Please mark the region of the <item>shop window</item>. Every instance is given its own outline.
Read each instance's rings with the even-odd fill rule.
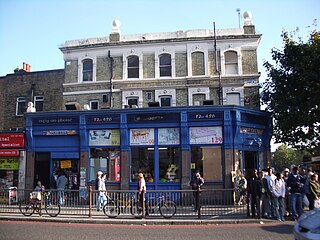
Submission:
[[[192,153],[191,161],[191,165],[192,177],[196,171],[199,171],[202,175],[204,177],[205,181],[222,181],[222,166],[221,147],[204,147],[196,146],[191,148],[191,155]]]
[[[16,116],[23,116],[23,115],[26,110],[26,98],[24,97],[18,97],[16,103]]]
[[[34,107],[35,107],[37,112],[42,111],[43,111],[43,109],[44,97],[42,96],[35,96],[34,99]]]
[[[238,74],[238,61],[237,52],[233,51],[229,51],[225,52],[225,73],[228,74]]]
[[[130,56],[126,59],[128,60],[128,65],[127,69],[128,73],[128,78],[139,78],[139,57],[137,56]]]
[[[143,173],[147,182],[153,182],[154,180],[154,148],[132,148],[131,151],[131,181],[135,183],[138,179],[138,175],[139,173]]]
[[[160,77],[168,77],[172,76],[172,73],[171,68],[172,70],[171,63],[171,55],[169,54],[161,54],[159,57],[159,67]]]
[[[83,79],[81,80],[86,81],[93,81],[93,61],[90,59],[86,59],[84,60],[83,60],[82,64],[83,70],[82,75]]]
[[[180,180],[180,151],[178,147],[159,147],[159,182],[179,182]]]
[[[89,181],[94,181],[96,177],[96,175],[98,171],[102,171],[106,176],[106,180],[109,182],[119,182],[120,180],[120,152],[118,149],[112,148],[91,148],[90,151],[90,177]]]

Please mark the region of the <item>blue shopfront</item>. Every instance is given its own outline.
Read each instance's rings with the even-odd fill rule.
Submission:
[[[145,176],[148,189],[185,189],[189,187],[190,178],[195,171],[200,171],[206,181],[206,187],[232,187],[231,173],[238,169],[245,170],[255,168],[260,169],[268,165],[270,157],[270,140],[272,131],[271,118],[266,112],[250,110],[242,107],[232,106],[199,106],[195,107],[153,108],[110,110],[48,112],[26,113],[27,156],[26,177],[26,187],[32,188],[38,178],[42,180],[49,189],[50,180],[55,173],[64,172],[68,178],[68,188],[73,189],[86,188],[94,183],[98,170],[104,172],[107,177],[107,184],[109,189],[135,189],[137,184],[137,176],[141,171]]]

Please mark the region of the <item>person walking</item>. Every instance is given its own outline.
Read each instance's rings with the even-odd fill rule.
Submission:
[[[292,172],[289,176],[288,179],[288,185],[290,188],[291,198],[291,202],[292,210],[291,217],[293,221],[297,220],[302,214],[303,212],[302,204],[303,198],[303,187],[305,183],[305,179],[299,174],[299,170],[297,166],[293,167]]]
[[[103,172],[102,171],[98,171],[97,174],[95,181],[95,190],[97,191],[99,190],[99,186],[101,178],[103,174]],[[99,211],[100,211],[101,207],[100,198],[100,191],[99,194],[96,195],[96,210]]]
[[[64,191],[67,183],[67,179],[64,172],[60,171],[58,175],[57,182],[57,186],[59,198],[60,205],[64,205],[65,204],[65,200]]]
[[[315,200],[318,200],[320,197],[320,186],[318,180],[318,174],[313,174],[311,177],[309,184],[309,190],[310,194],[309,203],[309,208],[310,210],[314,209],[315,205]]]
[[[198,170],[195,174],[195,176],[190,182],[190,186],[192,187],[194,199],[194,203],[195,211],[198,211],[200,208],[200,193],[201,187],[204,183],[204,179],[201,176],[200,172]]]
[[[106,194],[106,183],[105,185],[106,174],[102,174],[99,179],[99,184],[98,188],[99,192],[99,200],[98,198],[99,204],[99,211],[102,206],[103,208],[103,205],[107,199]]]
[[[273,197],[273,204],[275,212],[275,216],[278,221],[285,221],[284,218],[284,200],[286,191],[285,182],[284,182],[282,174],[279,172],[277,172],[275,176],[276,176],[276,179],[275,180],[270,182],[271,189]]]
[[[143,173],[139,173],[138,177],[138,181],[137,190],[139,191],[138,194],[139,210],[140,214],[142,212],[144,199],[145,199],[145,196],[144,196],[147,189],[146,188],[146,182]],[[146,205],[146,215],[148,215],[148,210]]]

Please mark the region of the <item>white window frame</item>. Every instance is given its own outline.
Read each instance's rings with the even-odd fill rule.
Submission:
[[[26,97],[17,97],[16,104],[16,116],[23,116],[25,111],[21,113],[19,113],[20,105],[20,104],[24,103],[25,108],[26,106]]]
[[[98,110],[100,106],[99,105],[99,100],[91,100],[89,101],[90,109],[93,110]],[[95,103],[97,103],[97,108],[92,108],[92,104]]]
[[[38,111],[43,111],[43,109],[44,97],[42,96],[34,96],[34,106],[37,112]],[[37,102],[42,102],[42,110],[37,109]]]

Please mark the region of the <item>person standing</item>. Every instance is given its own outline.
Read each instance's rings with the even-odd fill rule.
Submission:
[[[291,202],[292,210],[291,217],[293,221],[297,220],[297,218],[301,216],[303,212],[302,204],[303,200],[303,187],[305,183],[305,180],[299,173],[298,167],[294,166],[296,167],[293,167],[292,172],[289,176],[288,179],[288,185],[290,188],[291,198]]]
[[[238,186],[239,194],[238,193],[237,204],[240,205],[241,205],[241,201],[246,202],[247,183],[247,181],[243,173],[242,175],[241,173],[239,182]]]
[[[257,217],[259,220],[261,217],[261,210],[260,205],[261,207],[262,189],[262,183],[260,178],[259,178],[257,169],[253,169],[252,173],[248,180],[248,194],[250,194],[251,200],[251,210],[252,216],[253,218]]]
[[[105,185],[106,174],[102,174],[100,179],[99,180],[99,184],[98,188],[99,192],[99,207],[103,206],[103,205],[107,199],[106,194],[106,183]]]
[[[313,174],[311,177],[309,184],[310,199],[309,200],[309,208],[310,210],[314,209],[315,200],[318,200],[320,197],[320,186],[318,180],[318,174]]]
[[[285,215],[288,216],[290,215],[291,211],[291,207],[290,194],[290,190],[287,183],[288,179],[288,178],[290,171],[288,168],[285,168],[283,172],[283,177],[285,184],[286,189],[285,200]]]
[[[146,183],[143,173],[139,173],[138,177],[138,181],[137,190],[139,191],[138,194],[139,208],[139,212],[141,212],[143,208],[143,204],[145,196],[144,195],[146,191]],[[147,208],[146,211],[148,211]],[[148,214],[148,212],[145,213]]]
[[[59,199],[61,205],[64,205],[65,203],[64,191],[67,183],[67,179],[64,172],[60,171],[62,172],[59,172],[57,180],[57,187],[58,191]]]
[[[101,178],[101,177],[103,174],[103,172],[102,171],[98,171],[97,174],[95,181],[95,190],[97,191],[99,190],[99,186]],[[96,195],[96,210],[99,211],[100,211],[101,206],[100,199],[100,193]]]
[[[284,201],[286,190],[285,183],[280,172],[277,172],[276,174],[276,178],[275,180],[270,182],[271,189],[273,197],[273,204],[275,212],[275,216],[278,221],[285,221],[284,218]]]
[[[273,169],[270,167],[268,168],[267,169],[267,175],[265,176],[266,182],[267,180],[268,201],[266,201],[266,209],[268,218],[274,218],[276,217],[275,210],[274,201],[275,203],[274,195],[272,194],[271,187],[271,182],[275,182],[273,181],[277,178],[276,177],[273,173]]]
[[[194,198],[195,204],[194,202],[195,210],[196,211],[200,209],[200,193],[201,187],[204,183],[204,179],[201,176],[200,172],[197,171],[195,174],[195,177],[191,180],[190,185],[192,187]]]

